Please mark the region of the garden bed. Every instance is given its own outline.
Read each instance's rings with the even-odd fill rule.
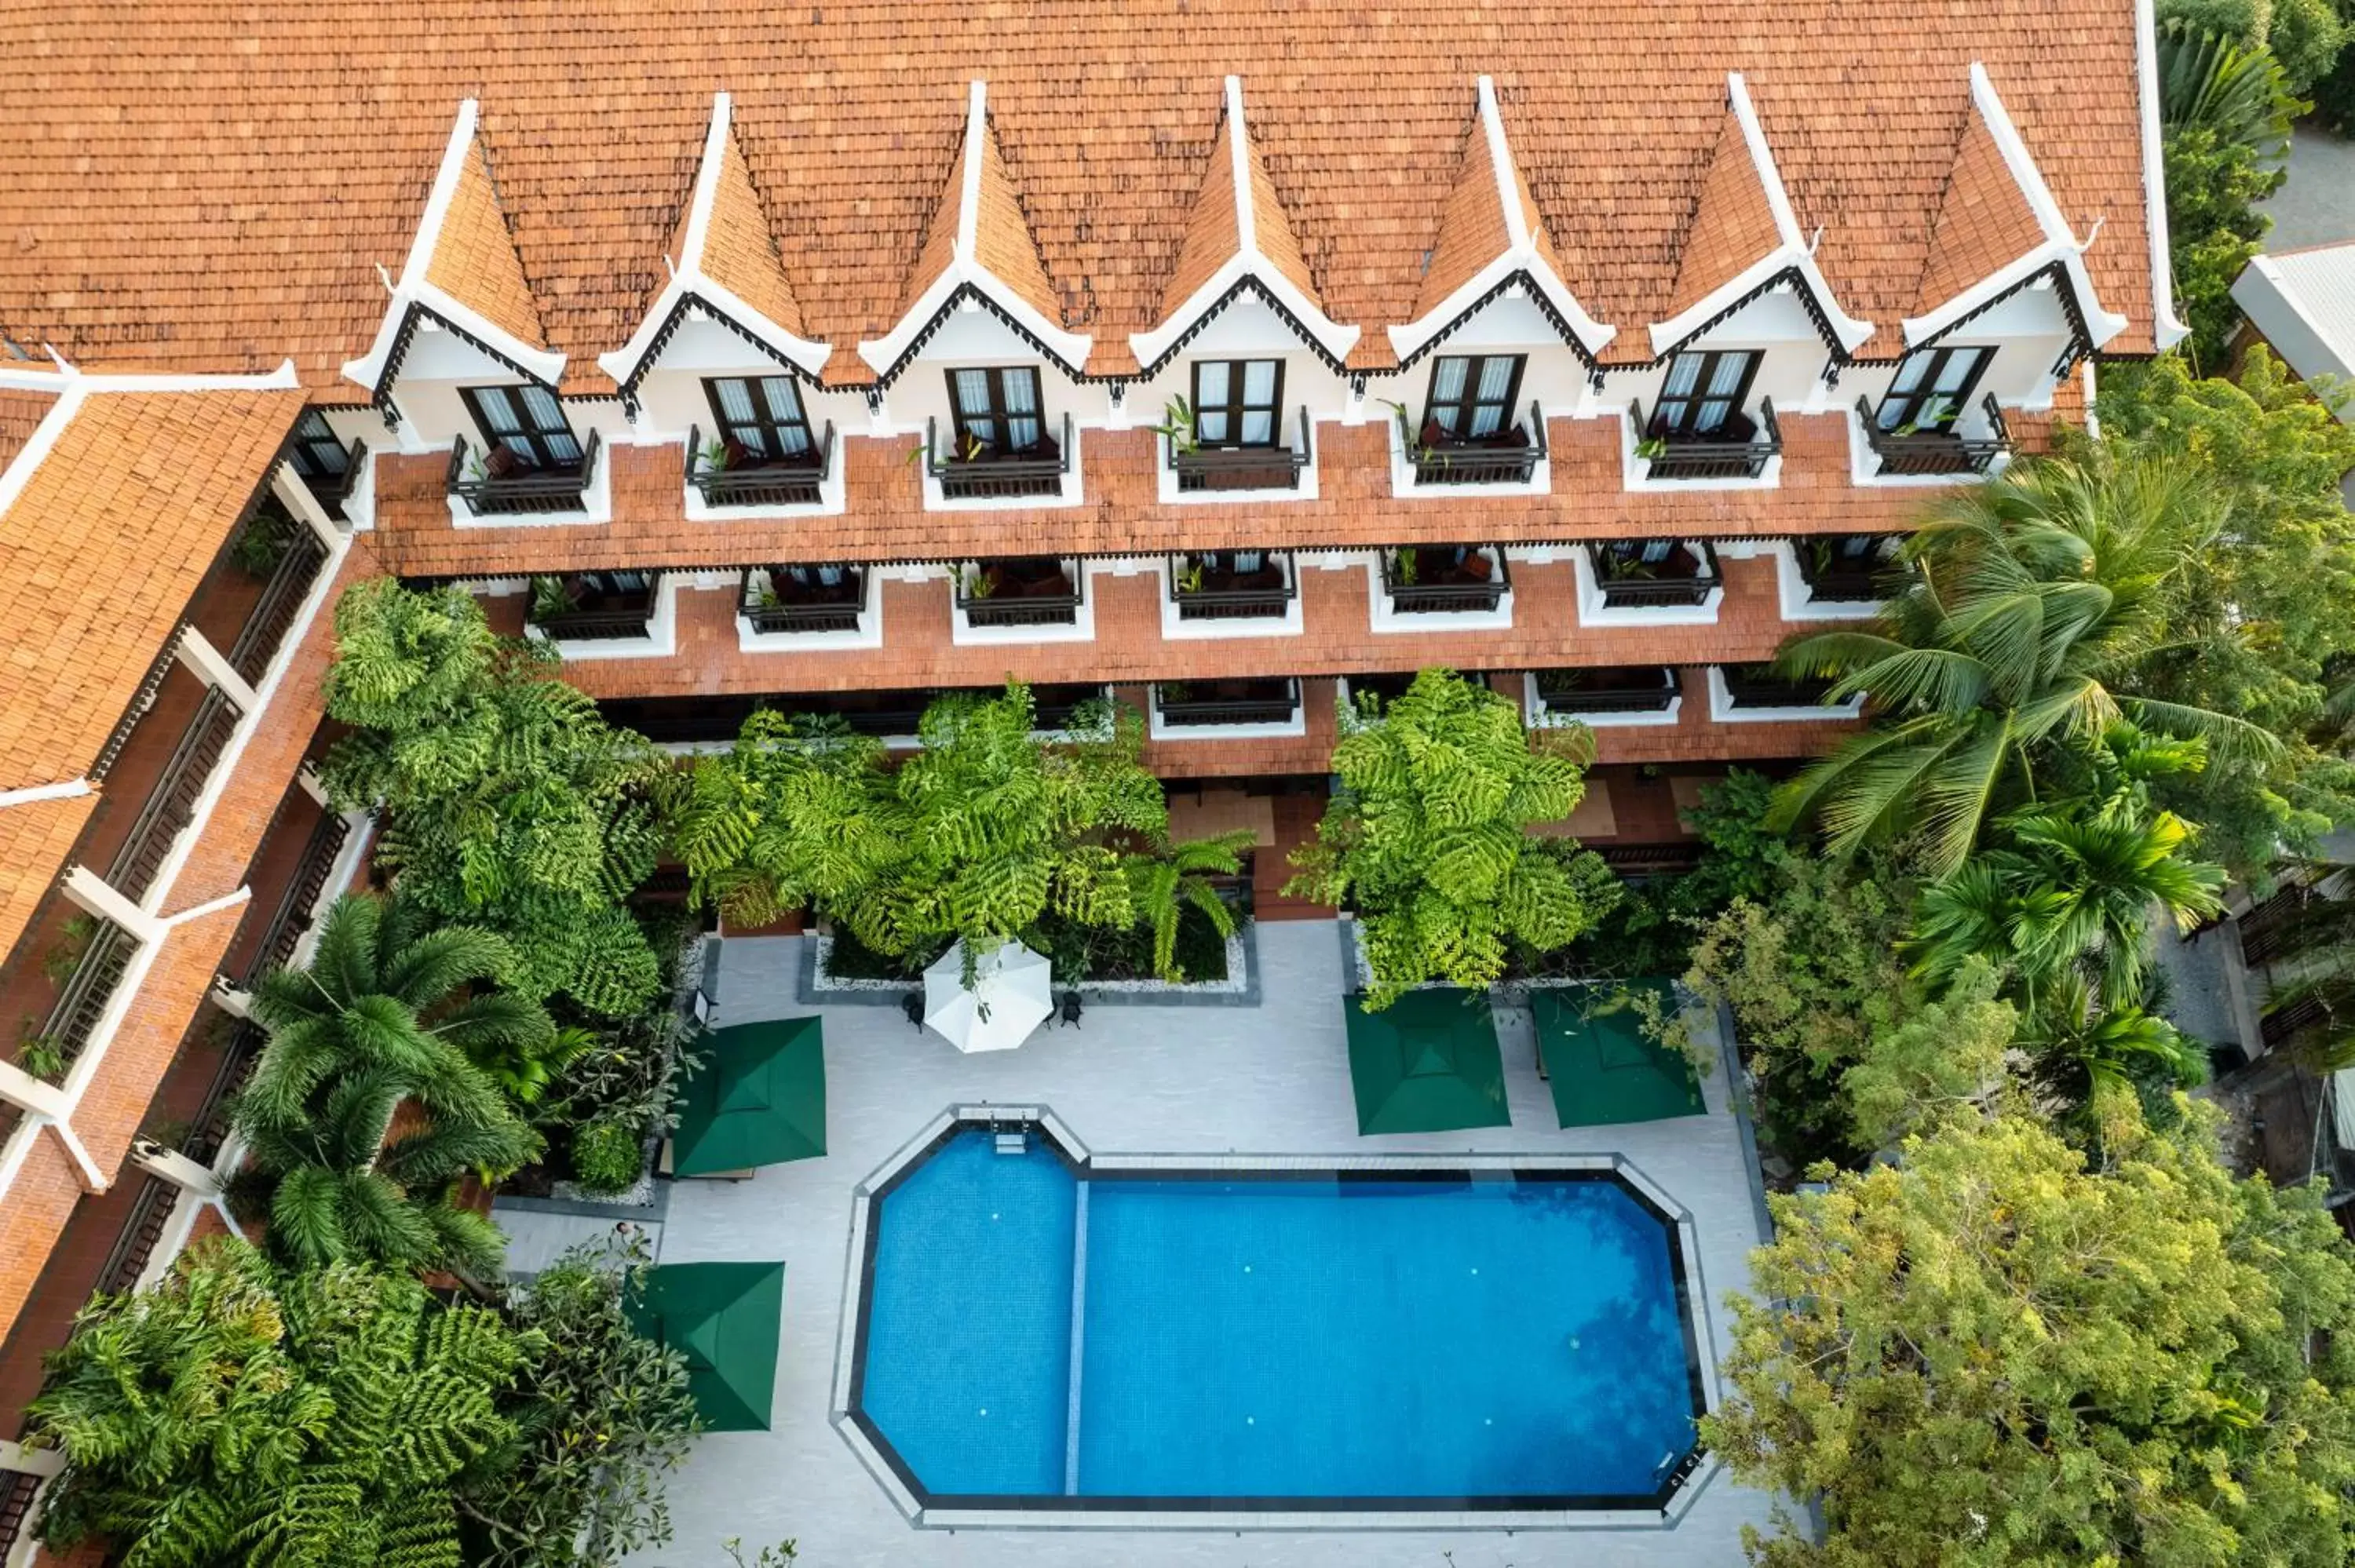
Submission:
[[[1166,981],[1153,975],[1150,930],[1142,927],[1126,933],[1089,932],[1086,945],[1054,940],[1055,931],[1031,933],[1032,944],[1053,962],[1057,989],[1078,989],[1089,1001],[1206,1000],[1256,1004],[1258,998],[1248,916],[1239,916],[1234,934],[1222,939],[1200,914],[1188,909],[1180,920],[1175,959],[1189,978],[1182,982]],[[805,937],[802,1001],[891,1001],[922,984],[922,971],[948,948],[902,959],[875,953],[839,927]]]

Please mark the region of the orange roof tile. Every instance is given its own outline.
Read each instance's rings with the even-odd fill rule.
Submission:
[[[1692,308],[1778,249],[1783,242],[1764,182],[1735,111],[1730,105],[1722,115],[1716,142],[1697,178],[1674,285],[1655,320],[1668,321]]]
[[[55,882],[101,798],[91,791],[79,796],[30,801],[0,808],[0,956],[12,951],[41,902]]]
[[[2043,245],[2048,237],[2005,158],[1985,117],[1975,104],[1964,124],[1953,167],[1929,239],[1920,287],[1912,314],[1926,313]]]
[[[1241,230],[1226,118],[1221,114],[1188,217],[1176,267],[1163,293],[1158,322],[1167,322],[1241,250]]]
[[[784,271],[766,211],[753,185],[743,156],[731,132],[722,141],[720,167],[698,264],[706,276],[735,294],[774,324],[797,336],[805,335],[802,314]]]
[[[89,394],[0,522],[0,790],[85,777],[186,609],[199,581],[251,503],[304,400],[300,391],[210,390],[192,392]]]
[[[538,303],[507,228],[478,135],[467,147],[452,199],[426,266],[426,281],[517,339],[535,348],[548,348]]]
[[[56,403],[56,393],[0,388],[0,471],[4,471],[22,449],[41,419]]]
[[[340,366],[370,342],[386,303],[376,269],[406,255],[459,98],[479,97],[503,214],[569,386],[587,386],[596,355],[625,344],[665,280],[663,258],[717,90],[737,90],[735,131],[812,338],[847,348],[891,328],[963,132],[949,106],[975,76],[990,80],[992,124],[1043,275],[1101,355],[1156,322],[1183,251],[1220,77],[1245,76],[1259,148],[1333,319],[1366,328],[1351,360],[1379,366],[1387,326],[1411,320],[1465,145],[1466,84],[1487,71],[1513,117],[1514,154],[1576,298],[1603,323],[1665,320],[1700,183],[1723,134],[1726,72],[1745,73],[1798,219],[1842,308],[1880,323],[1913,308],[1969,105],[1968,66],[1984,60],[2073,228],[2107,220],[2085,260],[2102,300],[2133,318],[2112,352],[2151,348],[2151,281],[2137,108],[2134,8],[2120,0],[2000,0],[1930,9],[1898,0],[1771,0],[1732,10],[1691,0],[1518,7],[1386,14],[1380,25],[1231,0],[1189,0],[1184,10],[1054,6],[1011,26],[992,12],[920,0],[836,0],[818,27],[668,0],[584,0],[533,10],[530,27],[476,25],[491,13],[308,0],[59,0],[0,12],[0,42],[16,66],[8,181],[0,192],[0,330],[94,366],[137,358],[180,369],[265,370],[291,354],[308,386],[339,390]]]
[[[1294,228],[1284,204],[1270,175],[1259,140],[1246,122],[1243,139],[1245,162],[1249,175],[1253,233],[1259,253],[1321,310],[1324,304],[1301,242]]]
[[[986,122],[983,157],[975,217],[974,251],[977,263],[1050,321],[1060,323],[1063,319],[1062,304],[1049,277],[993,127]]]

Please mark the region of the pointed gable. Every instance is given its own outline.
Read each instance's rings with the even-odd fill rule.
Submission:
[[[1234,184],[1234,160],[1229,151],[1229,132],[1223,112],[1202,180],[1191,207],[1176,269],[1163,295],[1161,316],[1164,321],[1174,316],[1230,262],[1240,254],[1241,248],[1241,218]]]
[[[1775,251],[1782,239],[1767,188],[1751,152],[1746,132],[1732,105],[1728,106],[1709,161],[1701,174],[1692,212],[1683,238],[1677,277],[1665,316],[1681,315]]]
[[[1301,243],[1267,169],[1256,141],[1246,123],[1240,126],[1242,161],[1247,172],[1250,200],[1246,213],[1251,226],[1250,242],[1263,258],[1323,313],[1323,302]],[[1240,102],[1240,82],[1234,89]]]
[[[1060,324],[1061,301],[1050,281],[1009,174],[993,127],[985,114],[981,122],[982,147],[978,184],[973,198],[974,231],[971,249],[975,262],[1047,319]]]
[[[702,273],[795,337],[805,336],[801,310],[789,283],[765,208],[751,181],[749,166],[731,132],[724,140],[709,216],[697,263]]]
[[[1987,118],[1975,102],[1966,120],[1953,167],[1932,228],[1915,313],[1924,314],[2040,248],[2047,238],[2031,205],[2010,172]]]
[[[520,342],[542,350],[548,346],[537,303],[516,250],[478,136],[469,137],[450,200],[425,265],[424,281]]]

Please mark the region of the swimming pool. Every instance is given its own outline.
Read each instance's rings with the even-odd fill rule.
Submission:
[[[1614,1169],[1369,1161],[1366,1169],[1132,1164],[1078,1159],[1036,1120],[1020,1127],[1020,1152],[1000,1152],[997,1126],[953,1121],[872,1191],[864,1205],[846,1414],[923,1509],[1218,1512],[1659,1510],[1699,1462],[1693,1418],[1704,1408],[1679,1226]]]

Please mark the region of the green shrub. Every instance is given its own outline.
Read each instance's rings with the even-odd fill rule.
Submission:
[[[570,1157],[576,1182],[583,1191],[597,1194],[616,1194],[626,1191],[637,1182],[644,1171],[641,1134],[626,1124],[611,1118],[591,1121],[573,1131]]]

